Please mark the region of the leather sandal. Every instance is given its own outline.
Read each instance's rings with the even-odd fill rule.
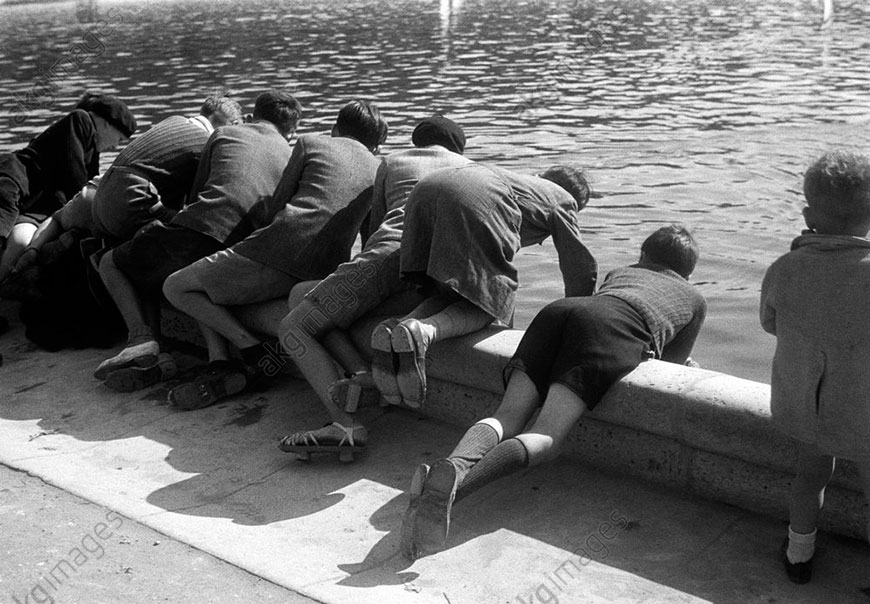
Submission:
[[[399,319],[389,319],[376,326],[372,333],[371,340],[371,345],[373,353],[372,360],[372,377],[386,404],[401,405],[402,398],[396,376],[397,360],[393,352],[391,331],[398,323]]]
[[[225,363],[225,369],[210,368],[189,382],[174,387],[168,394],[169,403],[183,410],[195,410],[205,408],[214,404],[223,399],[243,391],[248,384],[248,380],[245,369],[240,363],[234,362]]]
[[[133,392],[172,378],[177,374],[177,366],[172,356],[166,353],[162,353],[157,356],[157,362],[152,365],[144,367],[134,366],[118,369],[110,373],[106,378],[104,383],[109,388],[118,392]]]
[[[332,422],[319,429],[297,432],[284,437],[279,443],[279,448],[285,452],[295,453],[297,458],[302,461],[310,461],[311,453],[338,452],[340,462],[348,463],[353,461],[353,455],[365,449],[367,438],[367,429],[361,425],[348,427],[336,422]]]
[[[426,398],[427,383],[425,363],[427,347],[419,328],[419,322],[414,319],[406,319],[393,328],[391,337],[393,350],[398,358],[399,366],[396,379],[403,403],[413,409],[421,409]]]
[[[380,401],[380,391],[371,382],[371,377],[367,381],[364,376],[370,376],[370,372],[361,372],[333,382],[328,388],[328,394],[335,405],[347,413],[354,413],[360,405],[377,405]]]
[[[409,492],[409,503],[404,515],[401,527],[400,540],[400,549],[404,557],[412,562],[421,556],[414,538],[414,534],[416,529],[416,518],[422,492],[430,470],[430,466],[426,464],[420,464],[416,469],[411,481]]]

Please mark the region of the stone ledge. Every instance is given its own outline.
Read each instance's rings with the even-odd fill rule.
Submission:
[[[785,520],[795,455],[794,444],[772,427],[769,409],[770,386],[715,372],[653,360],[645,362],[613,386],[593,413],[583,418],[571,433],[564,454],[581,462],[650,480]],[[524,332],[510,329],[488,328],[477,333],[437,343],[430,349],[426,364],[429,381],[426,414],[464,427],[493,412],[503,393],[502,370],[518,345]],[[847,461],[838,464],[819,524],[822,529],[853,537],[866,538],[865,504],[856,467]],[[164,320],[164,332],[183,341],[196,343],[199,334],[190,319],[170,310],[168,321]],[[363,353],[370,354],[368,340],[372,329],[382,317],[360,321],[351,334]]]

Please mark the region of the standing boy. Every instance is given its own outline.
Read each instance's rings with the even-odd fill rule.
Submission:
[[[858,465],[866,496],[870,497],[870,327],[870,173],[870,162],[865,156],[843,151],[827,152],[808,169],[804,181],[804,192],[808,205],[802,210],[808,230],[792,242],[791,251],[777,260],[766,272],[762,286],[760,317],[763,329],[777,337],[771,380],[771,413],[776,426],[797,442],[797,470],[790,497],[790,521],[784,564],[790,581],[806,584],[811,578],[817,521],[826,487],[833,473],[836,456],[851,459]]]

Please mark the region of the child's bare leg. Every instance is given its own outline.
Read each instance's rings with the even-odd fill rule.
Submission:
[[[291,307],[287,303],[282,297],[271,300],[231,307],[231,312],[236,318],[249,332],[278,337],[281,322],[286,316]]]
[[[166,279],[163,286],[163,292],[169,302],[174,306],[218,333],[240,349],[250,348],[261,344],[261,340],[249,332],[236,318],[226,306],[213,303],[205,291],[196,272],[189,267],[175,272]]]
[[[321,339],[321,343],[346,371],[352,374],[359,374],[363,384],[369,386],[373,386],[373,381],[371,380],[369,363],[365,360],[356,347],[352,340],[344,330],[336,328],[324,334]]]
[[[439,312],[448,306],[453,301],[443,295],[437,295],[428,297],[424,300],[403,318],[417,318],[417,319],[429,317]]]
[[[99,268],[100,275],[109,293],[116,305],[128,329],[128,345],[117,355],[101,363],[95,372],[95,377],[104,380],[111,371],[140,361],[155,362],[160,351],[159,346],[146,317],[148,310],[136,289],[114,262],[113,252],[109,251],[102,257]]]
[[[798,455],[797,472],[791,488],[789,507],[789,531],[788,548],[786,554],[789,563],[796,564],[809,561],[814,555],[817,520],[824,501],[825,489],[834,471],[835,460],[832,456],[821,453],[815,446],[798,443]]]
[[[333,326],[330,320],[309,300],[303,300],[283,319],[279,332],[279,340],[284,348],[294,361],[323,404],[332,421],[347,426],[354,426],[354,419],[333,401],[329,389],[332,384],[341,378],[334,359],[326,348],[318,341],[318,337],[326,330],[331,330]]]
[[[22,253],[31,241],[38,227],[29,223],[21,223],[14,226],[7,240],[5,249],[0,256],[0,282],[2,282],[8,275],[17,262]]]
[[[825,489],[833,473],[835,465],[835,459],[831,456],[823,454],[815,447],[803,444],[798,444],[798,454],[797,473],[792,485],[790,497],[790,526],[795,532],[803,534],[811,533],[816,530],[818,516],[823,504]]]
[[[206,343],[209,362],[220,361],[226,361],[230,359],[229,349],[227,340],[213,330],[202,323],[198,323],[201,332]]]
[[[426,348],[433,342],[475,332],[487,326],[493,321],[493,317],[467,300],[459,300],[448,305],[441,310],[429,316],[411,321],[407,320],[416,318],[409,316],[401,322],[410,329],[415,329],[418,337]]]
[[[283,438],[279,445],[282,450],[296,452],[326,444],[340,444],[351,448],[364,447],[367,439],[366,429],[332,399],[330,386],[340,379],[336,364],[329,352],[317,339],[326,331],[333,329],[333,323],[313,302],[303,299],[287,316],[281,324],[279,339],[283,347],[291,356],[307,381],[315,391],[330,417],[332,423],[320,429],[296,432]]]
[[[401,548],[409,558],[441,549],[446,541],[449,528],[452,504],[490,482],[517,472],[527,467],[553,458],[571,428],[586,409],[586,405],[574,392],[559,384],[552,384],[542,410],[528,432],[503,440],[494,446],[464,473],[460,468],[464,459],[458,464],[452,459],[441,459],[433,465],[424,483],[417,508],[413,514],[406,514],[406,522],[413,523],[413,527],[402,527],[405,540]],[[527,384],[523,384],[521,372],[515,371],[511,380],[517,387],[516,394],[524,393],[524,400],[516,401],[518,410],[536,404],[537,392],[529,379]],[[520,421],[522,413],[504,413],[506,421]],[[471,428],[482,427],[480,423]]]

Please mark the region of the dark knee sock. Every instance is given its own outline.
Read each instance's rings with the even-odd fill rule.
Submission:
[[[521,441],[515,438],[510,438],[498,444],[467,472],[464,478],[460,483],[456,495],[456,502],[488,483],[523,469],[529,465],[529,454]]]
[[[459,481],[461,483],[468,471],[499,443],[499,433],[490,425],[483,423],[475,423],[466,432],[449,456],[456,467]]]

